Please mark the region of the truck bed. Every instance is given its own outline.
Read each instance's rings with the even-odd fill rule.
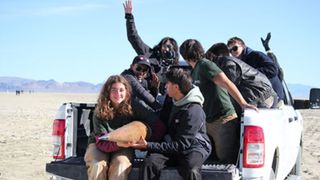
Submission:
[[[83,158],[86,150],[88,139],[84,125],[86,121],[90,121],[90,127],[92,127],[91,121],[94,107],[94,104],[82,104],[72,103],[72,111],[70,111],[73,117],[74,118],[70,118],[74,121],[73,131],[74,137],[76,138],[74,142],[74,154],[64,160],[59,160],[50,162],[46,164],[46,171],[54,176],[72,179],[81,180],[87,180],[87,176],[85,163]],[[206,162],[202,167],[202,176],[204,180],[210,180],[214,179],[225,180],[238,179],[239,174],[238,170],[235,165],[226,165],[216,164],[212,162]],[[160,179],[172,179],[177,180],[182,179],[174,167],[170,167],[163,170],[162,171]],[[138,179],[139,175],[139,168],[144,160],[140,158],[135,158],[133,162],[133,167],[131,172],[129,176],[129,180],[133,180]],[[65,108],[66,104],[64,104],[62,111],[63,113]]]
[[[273,109],[261,109],[257,112],[249,109],[244,111],[241,118],[241,137],[244,138],[245,132],[245,127],[250,127],[263,132],[264,153],[263,166],[260,168],[243,167],[244,151],[243,139],[239,141],[243,143],[240,150],[239,165],[224,165],[208,161],[203,164],[201,173],[204,180],[215,179],[221,180],[244,179],[256,178],[261,179],[267,179],[271,178],[282,179],[291,178],[300,179],[300,173],[301,152],[302,144],[302,127],[303,120],[300,113],[292,107],[293,101],[289,98],[281,108]],[[92,117],[95,104],[73,103],[65,103],[60,107],[56,117],[57,120],[65,119],[67,125],[64,131],[67,135],[65,139],[66,160],[54,160],[46,165],[46,172],[52,174],[55,179],[66,179],[86,180],[87,176],[85,163],[83,157],[84,157],[88,141],[88,131],[92,132]],[[165,180],[171,179],[178,180],[182,178],[174,167],[169,167],[161,171],[160,179]],[[139,169],[144,159],[135,158],[133,162],[133,167],[128,180],[134,180],[139,178]],[[293,171],[291,169],[299,169]],[[215,159],[214,157],[208,159]]]
[[[87,180],[86,168],[85,163],[83,157],[71,157],[61,161],[54,161],[46,164],[46,171],[54,175],[72,179],[81,180]],[[238,175],[238,171],[235,165],[225,165],[217,164],[207,163],[202,166],[202,176],[203,180],[226,180],[239,179]],[[176,169],[172,167],[162,170],[161,174],[160,179],[165,180],[171,179],[178,180],[183,179],[178,173]],[[133,163],[133,168],[129,176],[129,180],[134,180],[138,179],[139,175],[139,168],[142,162],[142,159],[135,159]]]

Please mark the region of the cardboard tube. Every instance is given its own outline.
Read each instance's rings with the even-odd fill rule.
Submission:
[[[141,137],[145,139],[147,135],[147,131],[148,129],[145,124],[139,121],[133,121],[113,131],[108,134],[108,140],[111,141],[115,142],[128,143],[128,142],[133,143],[137,142]]]

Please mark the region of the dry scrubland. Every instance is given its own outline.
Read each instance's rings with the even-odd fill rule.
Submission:
[[[52,121],[59,106],[64,102],[95,102],[98,94],[78,94],[38,93],[30,94],[26,93],[18,96],[12,93],[0,93],[0,156],[0,180],[12,180],[29,179],[38,180],[49,179],[49,175],[45,174],[45,163],[50,162],[52,151],[51,139]],[[302,179],[320,179],[320,129],[320,110],[300,110],[304,119],[304,142],[302,172],[303,174]]]

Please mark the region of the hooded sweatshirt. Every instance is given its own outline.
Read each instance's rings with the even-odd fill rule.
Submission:
[[[173,100],[174,107],[175,106],[182,106],[189,103],[199,103],[202,107],[204,100],[204,98],[200,90],[197,86],[193,86],[193,88],[191,89],[187,95],[186,95],[181,99],[177,101]]]
[[[208,157],[211,151],[211,146],[209,138],[207,135],[205,122],[205,114],[202,108],[202,104],[204,99],[198,87],[193,87],[186,96],[178,101],[173,101],[173,105],[168,123],[168,132],[167,136],[170,138],[165,138],[165,142],[148,142],[147,151],[154,152],[174,155],[179,153],[187,154],[193,151],[197,151],[201,153],[204,157]]]

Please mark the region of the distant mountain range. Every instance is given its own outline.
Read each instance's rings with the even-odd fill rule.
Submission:
[[[14,92],[17,90],[22,90],[25,92],[33,91],[31,92],[50,92],[73,93],[98,93],[103,85],[102,83],[96,85],[86,82],[81,81],[75,82],[64,82],[60,83],[52,79],[50,80],[35,80],[27,79],[16,77],[0,77],[0,92]],[[310,90],[312,86],[300,84],[290,84],[289,82],[288,87],[294,99],[308,99]]]
[[[103,84],[99,84],[95,85],[87,82],[78,81],[80,82],[66,82],[60,83],[52,79],[50,80],[35,80],[27,79],[16,77],[0,77],[0,92],[14,92],[17,90],[22,90],[25,92],[47,92],[80,93],[95,93],[99,92],[102,85]]]

